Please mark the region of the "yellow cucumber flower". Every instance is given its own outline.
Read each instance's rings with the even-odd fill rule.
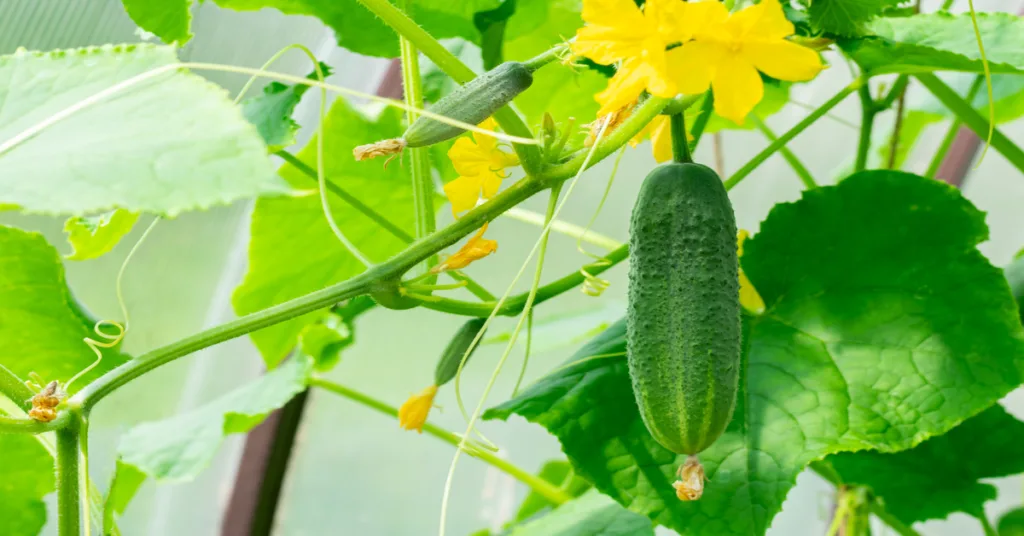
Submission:
[[[433,406],[434,399],[438,389],[436,385],[432,385],[418,393],[413,395],[399,408],[398,415],[400,427],[406,430],[415,430],[421,433],[430,411]]]
[[[765,309],[765,303],[751,282],[740,267],[739,274],[739,298],[741,306],[745,309],[753,313],[762,313]],[[738,238],[737,242],[738,248],[738,257],[742,258],[743,252],[743,243],[748,236],[748,231],[740,229],[738,233]]]
[[[482,201],[493,197],[499,189],[504,175],[504,169],[519,164],[516,154],[500,150],[496,139],[490,136],[474,132],[470,137],[460,137],[447,153],[460,177],[444,185],[444,190],[452,206],[453,215],[457,217],[461,213],[472,209]],[[495,120],[489,119],[478,125],[482,128],[493,131],[497,129]]]
[[[489,255],[497,250],[497,241],[483,238],[483,235],[489,225],[486,224],[472,237],[454,254],[435,266],[431,270],[432,273],[439,273],[450,270],[455,270],[463,268],[475,261]]]
[[[600,64],[619,64],[617,72],[605,90],[597,95],[596,100],[602,105],[598,115],[602,116],[621,108],[633,101],[645,90],[656,96],[673,97],[678,92],[666,62],[666,46],[687,40],[688,36],[680,35],[674,22],[683,18],[687,3],[677,0],[648,0],[642,12],[632,0],[584,0],[582,14],[586,25],[578,30],[572,48],[574,54],[584,56]]]
[[[730,14],[723,4],[713,0],[688,4],[691,8],[689,13],[699,15],[681,20],[693,33],[693,40],[668,52],[668,63],[673,74],[672,78],[681,92],[687,94],[701,94],[711,86],[714,96],[714,109],[719,115],[740,124],[763,96],[763,85],[759,71],[773,78],[794,82],[811,80],[824,68],[818,53],[786,39],[794,33],[794,26],[786,19],[779,0],[765,0]]]

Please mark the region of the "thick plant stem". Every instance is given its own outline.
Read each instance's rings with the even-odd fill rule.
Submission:
[[[434,186],[432,180],[428,149],[424,148],[407,148],[412,188],[416,238],[423,238],[436,230],[436,224],[434,208]],[[417,50],[409,39],[403,36],[400,41],[403,90],[405,103],[412,108],[424,109],[424,99]],[[406,113],[407,121],[410,125],[418,118],[419,114],[410,109]],[[428,258],[426,264],[427,269],[437,263],[436,255]],[[401,0],[401,7],[406,11],[410,0]]]
[[[861,101],[862,115],[860,130],[860,135],[855,162],[854,171],[858,172],[866,169],[868,155],[871,147],[871,141],[875,115],[877,112],[875,103],[870,93],[870,89],[867,82],[859,88],[858,93]]]
[[[81,532],[81,513],[80,508],[81,492],[79,483],[80,431],[77,423],[73,423],[68,426],[56,432],[57,439],[56,472],[56,485],[58,517],[58,535],[63,536],[79,536]]]
[[[404,250],[383,263],[373,266],[358,276],[315,292],[236,319],[151,351],[108,372],[75,394],[71,401],[86,412],[98,402],[133,379],[172,361],[200,350],[335,304],[346,299],[366,294],[386,281],[394,281],[420,262],[444,248],[454,244],[486,223],[537,193],[574,176],[585,165],[589,166],[612,153],[633,138],[668,102],[664,99],[651,98],[609,136],[598,143],[594,149],[594,158],[575,158],[552,168],[544,175],[527,177],[510,186],[489,201],[477,207],[445,228],[411,244]],[[582,276],[576,284],[582,283]]]
[[[670,116],[670,122],[672,145],[673,158],[676,163],[693,163],[692,155],[690,153],[689,144],[687,141],[687,135],[684,112],[675,113]]]
[[[515,478],[553,503],[560,504],[567,502],[573,498],[560,488],[484,449],[471,449],[466,452],[476,458],[481,460]],[[309,384],[336,394],[397,419],[398,409],[384,402],[358,391],[322,378],[313,378]],[[425,423],[423,427],[424,432],[457,448],[461,440],[460,436],[430,423]]]
[[[569,47],[563,44],[559,44],[552,47],[546,51],[534,57],[522,62],[531,72],[533,72],[546,65],[558,59],[561,54],[569,51]]]
[[[989,134],[989,121],[974,109],[972,105],[931,72],[914,75],[931,93],[951,111],[968,127],[983,139]],[[1019,170],[1024,172],[1024,151],[998,129],[994,129],[992,133],[991,146],[999,152]]]
[[[872,513],[901,536],[923,536],[911,527],[905,524],[897,518],[888,512],[885,508],[877,499],[871,502],[870,508]],[[839,486],[843,484],[842,480],[834,470],[831,465],[826,462],[820,461],[810,463],[810,468],[820,476],[834,485]]]
[[[458,83],[463,84],[475,78],[476,74],[421,27],[388,0],[359,0],[360,3],[381,19],[397,33],[409,41],[442,70]],[[495,119],[507,134],[528,138],[534,137],[525,123],[510,107],[505,106],[493,115]],[[535,146],[512,144],[527,174],[533,174],[540,170],[542,161],[539,149]]]
[[[783,145],[779,150],[780,153],[797,175],[806,188],[811,189],[816,188],[818,185],[809,171],[789,148]],[[761,119],[755,116],[750,116],[755,125],[770,142],[774,142],[779,138]]]
[[[823,104],[772,143],[724,182],[727,190],[733,188],[773,154],[823,116],[861,86],[863,81],[857,80],[844,88],[828,101]]]

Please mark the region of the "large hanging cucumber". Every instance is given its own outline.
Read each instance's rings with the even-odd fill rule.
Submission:
[[[427,109],[431,112],[472,125],[478,125],[531,86],[533,79],[532,72],[524,63],[508,61],[480,75],[452,92]],[[424,147],[451,139],[463,133],[465,129],[421,115],[407,129],[401,138],[381,141],[372,144],[356,147],[354,153],[356,160],[400,153],[405,147]]]
[[[693,456],[709,447],[724,431],[731,418],[737,395],[741,335],[735,215],[721,180],[708,166],[673,163],[657,167],[644,181],[631,218],[629,296],[627,319],[628,364],[636,400],[646,427],[661,445],[676,453]],[[683,467],[701,467],[694,457]],[[696,479],[702,489],[703,470]]]

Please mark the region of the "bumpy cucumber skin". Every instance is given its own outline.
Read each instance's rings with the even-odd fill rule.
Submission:
[[[463,357],[470,345],[483,328],[486,321],[484,318],[474,318],[463,324],[453,337],[441,355],[435,370],[435,386],[441,386],[451,381],[456,375]]]
[[[643,182],[631,219],[629,290],[627,321],[628,364],[636,400],[647,429],[662,446],[678,454],[694,455],[708,448],[726,429],[735,407],[741,352],[741,333],[735,215],[721,180],[712,170],[703,165],[670,163],[654,169]]]
[[[531,71],[522,63],[509,61],[501,64],[453,91],[428,109],[432,112],[473,125],[481,123],[502,107],[508,104],[518,95],[532,84],[533,78]],[[403,137],[408,147],[424,147],[453,138],[463,133],[464,129],[446,124],[422,115],[408,127]]]

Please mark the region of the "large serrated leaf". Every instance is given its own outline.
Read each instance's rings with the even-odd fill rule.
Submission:
[[[203,209],[266,193],[285,191],[285,187],[275,175],[259,135],[227,97],[226,91],[184,70],[167,68],[178,63],[173,47],[142,45],[118,45],[43,53],[22,51],[0,58],[0,136],[0,182],[0,203],[16,205],[28,212],[52,214],[86,215],[117,208],[173,216],[185,211]],[[159,68],[167,69],[99,100],[85,101],[117,85]],[[15,144],[21,137],[78,105],[77,111]]]
[[[561,505],[539,518],[514,527],[509,532],[509,536],[654,536],[654,531],[649,519],[625,509],[610,498],[592,489],[579,497]]]
[[[865,23],[882,13],[885,8],[898,4],[902,0],[812,0],[808,12],[809,20],[813,27],[820,31],[842,36],[854,36],[863,32]]]
[[[764,315],[744,319],[744,362],[737,410],[727,432],[700,457],[709,478],[703,498],[695,502],[679,502],[670,483],[683,459],[658,445],[645,428],[636,407],[624,358],[584,359],[590,356],[624,352],[624,321],[617,324],[579,351],[572,360],[582,362],[559,370],[527,389],[517,398],[487,412],[486,418],[506,418],[514,413],[541,424],[558,437],[567,456],[581,474],[625,506],[689,536],[763,535],[805,465],[830,453],[866,449],[890,452],[908,449],[984,410],[1020,383],[1024,366],[1024,336],[1006,280],[975,248],[987,235],[983,214],[947,185],[900,172],[873,171],[856,174],[837,185],[808,191],[800,201],[775,207],[757,235],[744,244],[743,269],[768,305]]]
[[[180,46],[184,45],[194,36],[190,30],[192,0],[122,0],[126,12],[139,27],[154,34],[167,44],[176,43]]]
[[[948,70],[981,73],[984,69],[970,14],[929,13],[905,17],[887,17],[875,19],[867,28],[872,37],[841,40],[838,45],[870,75],[890,73],[919,73]],[[978,21],[991,71],[995,73],[1024,73],[1024,18],[1006,13],[977,13]]]
[[[883,498],[887,512],[907,524],[932,519],[943,519],[953,512],[964,512],[977,517],[984,516],[984,502],[996,498],[996,488],[980,480],[1024,472],[1024,457],[1019,456],[1020,446],[1024,444],[1024,422],[1018,421],[998,404],[964,422],[946,434],[932,438],[909,450],[895,453],[866,452],[844,453],[830,456],[827,460],[844,483],[870,486],[875,495]]]
[[[7,536],[38,536],[46,521],[47,513],[43,498],[54,490],[53,459],[32,436],[0,434],[0,507],[0,534]]]

